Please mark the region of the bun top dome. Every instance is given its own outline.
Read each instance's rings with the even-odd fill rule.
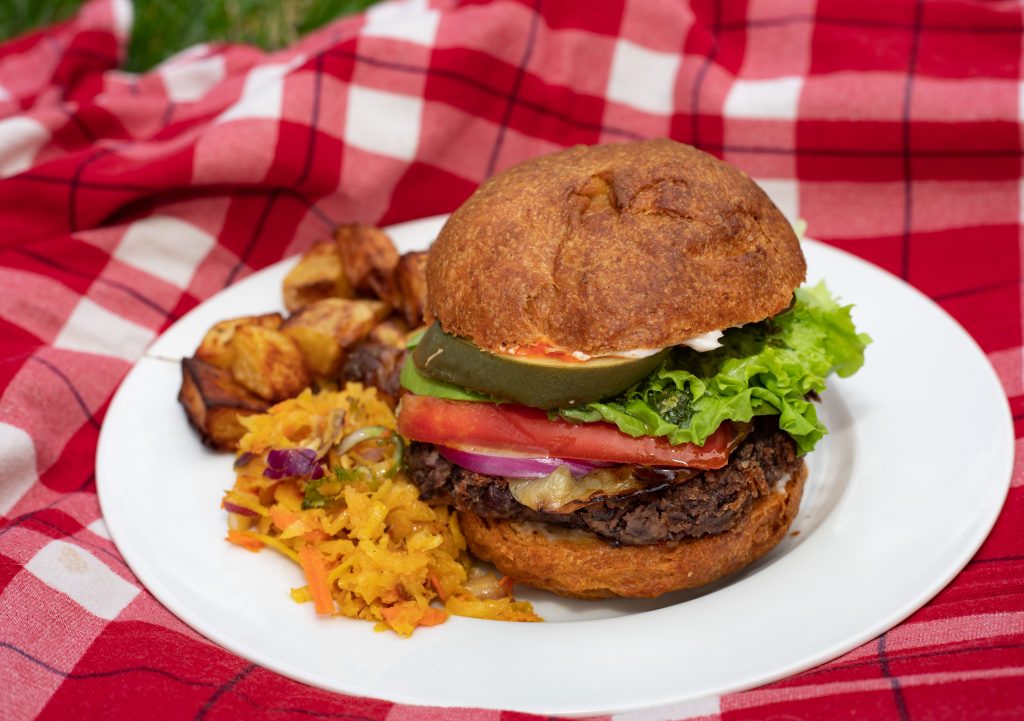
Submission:
[[[445,332],[469,338],[485,351],[544,343],[559,349],[590,354],[669,346],[709,331],[761,320],[787,308],[807,269],[797,238],[783,214],[746,174],[693,147],[666,139],[615,145],[579,146],[518,164],[489,179],[450,217],[430,251],[427,268],[429,306]]]

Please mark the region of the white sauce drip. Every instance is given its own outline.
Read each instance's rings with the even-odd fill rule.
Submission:
[[[722,330],[713,330],[701,335],[690,338],[681,342],[680,345],[684,345],[698,352],[707,352],[722,347],[720,340],[724,334]]]

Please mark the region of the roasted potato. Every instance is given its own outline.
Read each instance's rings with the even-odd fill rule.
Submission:
[[[343,349],[365,338],[374,326],[387,315],[389,308],[384,302],[370,300],[327,298],[311,303],[289,318],[282,326],[282,331],[295,341],[305,357],[310,368],[316,373],[323,376],[332,375],[337,371],[343,356]]]
[[[395,268],[393,276],[397,299],[397,309],[402,315],[406,323],[411,327],[417,327],[431,320],[427,304],[426,263],[429,254],[425,251],[407,253],[402,255]]]
[[[409,331],[409,327],[401,317],[397,316],[392,316],[373,327],[365,340],[402,349],[406,348]]]
[[[222,321],[214,325],[205,335],[195,354],[195,358],[223,369],[230,369],[234,358],[231,342],[237,329],[243,326],[252,325],[273,330],[278,330],[284,320],[278,312],[256,316],[248,316]]]
[[[310,384],[312,380],[304,357],[299,347],[291,337],[279,331],[252,325],[237,328],[230,343],[234,356],[231,368],[232,375],[237,382],[260,397],[272,401],[279,401],[296,395]]]
[[[354,294],[353,290],[343,269],[341,257],[337,244],[328,241],[316,243],[287,275],[283,282],[283,296],[285,306],[291,313],[314,301],[330,297],[352,298]]]
[[[378,388],[380,398],[394,408],[402,391],[400,383],[401,369],[408,351],[404,348],[367,341],[355,345],[345,359],[341,369],[341,378],[343,382],[352,381]]]
[[[341,225],[336,231],[335,237],[344,273],[350,285],[357,295],[376,297],[393,306],[397,305],[397,293],[394,286],[393,271],[399,261],[399,255],[391,239],[379,228],[359,223]]]
[[[292,314],[287,320],[278,313],[242,317],[219,322],[206,333],[194,357],[182,361],[183,380],[179,396],[191,423],[199,430],[205,444],[232,450],[245,431],[238,418],[266,411],[272,403],[295,396],[315,382],[322,388],[350,376],[380,387],[389,400],[397,399],[397,381],[410,325],[422,325],[426,311],[425,272],[426,253],[411,253],[401,258],[389,237],[377,227],[356,223],[338,227],[334,242],[317,242],[283,280],[284,304]]]
[[[239,417],[265,412],[269,406],[267,402],[257,397],[235,382],[229,371],[195,358],[182,359],[182,384],[179,394],[179,401],[183,406],[192,425],[196,428],[205,444],[219,449],[234,450],[239,440],[245,434],[245,429],[239,421]]]

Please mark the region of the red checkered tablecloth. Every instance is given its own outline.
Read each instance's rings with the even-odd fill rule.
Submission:
[[[525,158],[569,145],[665,136],[692,143],[749,171],[788,215],[806,219],[812,235],[891,270],[929,295],[967,328],[987,353],[1012,403],[1019,437],[1024,435],[1024,350],[1022,346],[1022,7],[1005,2],[837,0],[609,1],[531,0],[484,3],[408,0],[335,22],[273,55],[242,46],[196,45],[141,76],[118,71],[133,18],[128,0],[93,0],[65,24],[0,45],[0,716],[4,719],[488,719],[525,718],[512,712],[415,708],[319,691],[269,672],[204,641],[143,590],[109,539],[96,499],[94,464],[98,431],[117,384],[151,341],[184,313],[227,285],[328,235],[336,223],[357,219],[382,225],[453,210],[487,175]],[[763,688],[649,712],[644,719],[983,719],[1024,717],[1024,467],[1017,439],[1017,466],[1007,504],[990,538],[962,573],[930,603],[899,626],[837,660]]]

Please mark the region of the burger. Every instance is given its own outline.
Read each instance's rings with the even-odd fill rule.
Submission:
[[[573,597],[648,597],[708,583],[750,564],[782,540],[797,513],[807,472],[804,457],[825,433],[814,406],[829,374],[848,375],[860,368],[869,338],[855,330],[848,306],[841,306],[823,285],[802,288],[807,266],[791,224],[746,174],[692,147],[665,139],[628,144],[576,147],[521,163],[489,179],[447,221],[430,252],[426,271],[429,309],[435,321],[417,340],[402,370],[398,429],[410,442],[407,471],[424,498],[454,505],[471,552],[514,580]]]

